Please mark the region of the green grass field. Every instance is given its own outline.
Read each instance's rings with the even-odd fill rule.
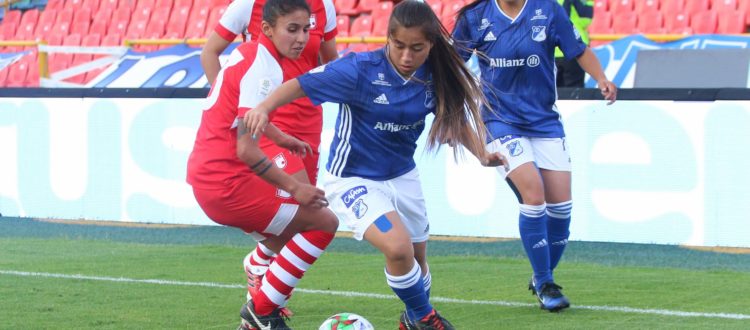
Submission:
[[[0,218],[0,329],[234,329],[239,323],[238,311],[244,300],[244,276],[240,262],[254,242],[238,230],[214,226],[173,228],[53,223],[18,218]],[[463,242],[434,240],[429,243],[430,261],[433,277],[432,302],[459,329],[546,329],[553,328],[600,329],[641,328],[750,329],[750,255],[698,251],[675,246],[582,242],[572,241],[555,276],[574,306],[558,315],[540,310],[526,288],[530,270],[519,241]],[[353,312],[364,316],[379,329],[395,329],[403,306],[384,282],[382,257],[365,243],[346,238],[336,238],[329,249],[302,280],[289,306],[296,314],[288,324],[295,329],[316,329],[325,318],[338,312]]]

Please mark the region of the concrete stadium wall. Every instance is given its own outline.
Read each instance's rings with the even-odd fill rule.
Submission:
[[[750,209],[750,155],[750,100],[700,102],[650,101],[622,100],[609,107],[599,100],[567,100],[558,102],[568,133],[568,144],[572,150],[574,199],[572,240],[750,247],[750,222],[746,220]],[[0,94],[0,214],[8,216],[209,225],[213,224],[198,207],[185,180],[185,166],[200,119],[203,100],[192,96],[183,98],[9,97]],[[482,168],[474,158],[455,164],[450,149],[444,146],[438,154],[425,154],[423,136],[416,157],[422,178],[433,234],[469,236],[518,237],[516,198],[492,168]],[[326,160],[336,117],[336,105],[325,105],[322,160]]]

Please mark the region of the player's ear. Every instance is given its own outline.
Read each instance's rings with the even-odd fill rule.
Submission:
[[[264,35],[270,39],[272,38],[272,34],[273,28],[271,25],[271,24],[264,20],[261,24],[261,30]]]

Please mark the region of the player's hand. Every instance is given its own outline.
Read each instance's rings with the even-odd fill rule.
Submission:
[[[504,166],[507,171],[508,169],[508,162],[506,158],[501,154],[497,152],[492,153],[486,153],[484,157],[480,161],[483,166],[487,167],[491,167]]]
[[[318,209],[320,208],[327,207],[329,204],[325,197],[324,191],[312,185],[304,183],[300,183],[290,192],[294,199],[298,201],[301,205],[310,207]]]
[[[246,112],[243,118],[243,123],[251,135],[253,139],[258,139],[262,135],[265,130],[265,128],[269,121],[268,114],[260,108],[257,108]]]
[[[290,151],[295,155],[304,158],[308,153],[312,155],[312,150],[311,146],[307,143],[287,134],[283,134],[278,140],[273,142],[277,144],[277,145]]]
[[[607,105],[611,105],[616,101],[617,93],[617,88],[615,84],[608,80],[604,80],[597,83],[598,87],[603,95],[604,99],[608,101]]]

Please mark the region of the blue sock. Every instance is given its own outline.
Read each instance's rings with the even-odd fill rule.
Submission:
[[[433,308],[429,302],[424,286],[424,283],[421,277],[421,272],[419,264],[415,260],[414,267],[407,274],[398,276],[391,275],[386,271],[386,275],[387,283],[401,300],[406,304],[406,311],[410,319],[415,320],[420,320],[431,312]]]
[[[542,284],[553,280],[552,274],[550,270],[550,255],[547,237],[547,226],[546,205],[532,205],[520,204],[519,227],[520,234],[523,245],[532,267],[534,274],[535,283],[538,290]]]
[[[567,245],[570,234],[569,230],[571,219],[572,201],[565,202],[554,204],[547,204],[547,214],[548,218],[547,225],[547,233],[550,246],[550,270],[554,271],[560,260]]]
[[[424,285],[424,289],[428,299],[428,301],[430,296],[431,282],[431,274],[428,269],[426,274],[422,277],[423,285]]]

